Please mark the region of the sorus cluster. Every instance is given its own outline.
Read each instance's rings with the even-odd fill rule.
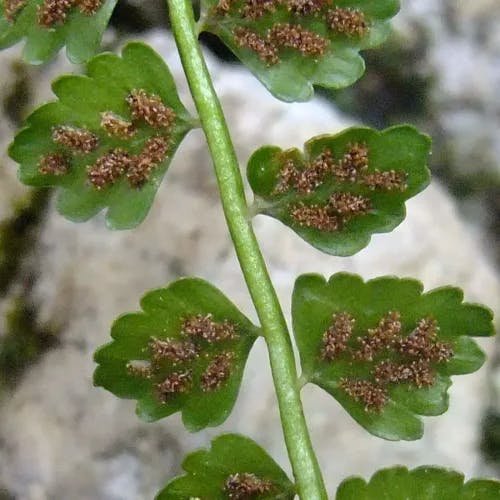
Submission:
[[[356,320],[350,313],[343,311],[333,314],[331,323],[323,334],[319,351],[321,361],[330,363],[340,359],[348,361],[354,369],[361,362],[363,367],[370,366],[370,377],[343,377],[339,382],[339,388],[346,392],[350,397],[364,405],[366,411],[382,411],[388,400],[391,384],[410,384],[419,388],[433,385],[436,379],[437,364],[448,362],[453,356],[452,344],[438,340],[439,326],[433,318],[427,317],[419,320],[413,330],[408,335],[403,332],[400,311],[390,311],[380,319],[376,326],[367,330],[366,334],[356,332]]]
[[[46,28],[52,28],[56,26],[61,25],[65,22],[70,11],[74,8],[86,16],[91,16],[97,13],[104,3],[104,0],[44,0],[41,4],[37,6],[37,21],[40,26]],[[19,13],[26,7],[28,0],[4,0],[4,14],[6,19],[10,22],[14,22]]]
[[[4,14],[7,20],[11,22],[15,20],[16,15],[26,6],[28,0],[4,0]]]
[[[71,165],[68,157],[61,153],[52,153],[44,156],[41,159],[38,166],[40,173],[48,175],[61,176],[66,174],[69,170]]]
[[[216,16],[226,16],[231,15],[232,19],[240,19],[242,24],[234,28],[232,33],[237,44],[254,52],[262,62],[269,66],[280,63],[280,53],[285,49],[295,49],[305,56],[316,58],[323,56],[327,49],[330,42],[330,38],[335,36],[362,37],[368,32],[370,26],[362,10],[336,6],[331,0],[246,0],[241,4],[231,0],[220,0],[214,10]],[[264,32],[250,28],[251,23],[266,16],[272,15],[278,10],[290,21],[276,23]],[[322,19],[328,34],[326,36],[307,29],[299,23],[312,17]]]
[[[261,495],[269,494],[274,488],[272,482],[268,480],[260,478],[256,474],[244,472],[232,474],[227,478],[224,484],[224,490],[230,500],[247,500],[252,498],[256,498]]]
[[[130,375],[150,380],[153,391],[159,401],[167,404],[174,396],[188,392],[196,385],[204,392],[213,392],[223,387],[233,373],[236,356],[232,348],[239,337],[236,326],[228,320],[215,321],[211,314],[187,316],[181,320],[178,337],[161,338],[151,337],[145,351],[145,360],[133,360],[127,364],[127,370]]]
[[[369,213],[371,206],[370,200],[362,195],[353,194],[348,192],[335,192],[329,198],[326,204],[316,204],[308,205],[301,202],[293,204],[289,207],[289,213],[294,222],[302,226],[308,227],[326,232],[333,232],[342,229],[346,223],[355,217]]]
[[[313,194],[326,182],[331,181],[349,188],[354,185],[371,190],[381,191],[406,190],[406,173],[402,171],[388,170],[390,171],[369,170],[369,150],[365,144],[355,143],[349,145],[346,152],[337,161],[330,149],[326,148],[314,158],[304,164],[299,165],[291,158],[284,158],[282,166],[277,176],[276,185],[272,194],[281,195],[295,190],[298,195],[305,196]],[[342,229],[346,223],[356,217],[369,213],[372,209],[371,199],[366,196],[349,192],[342,189],[330,195],[329,199],[324,203],[307,204],[303,202],[293,203],[289,206],[289,213],[292,220],[299,225],[327,232],[333,232]]]
[[[133,123],[122,118],[110,111],[105,112],[101,113],[101,128],[106,132],[108,136],[113,137],[117,137],[121,139],[129,139],[135,136],[137,129]]]
[[[54,143],[64,146],[76,154],[88,154],[95,150],[99,145],[99,139],[95,134],[85,129],[66,126],[60,126],[54,128],[52,131],[52,139]]]
[[[147,139],[139,153],[133,154],[123,147],[116,147],[103,152],[87,166],[87,177],[90,184],[97,190],[105,189],[124,177],[132,188],[141,188],[149,179],[151,174],[168,156],[170,145],[169,134],[175,122],[176,115],[174,111],[163,103],[159,96],[148,93],[142,89],[133,89],[125,99],[130,111],[131,120],[126,119],[110,111],[101,112],[100,134],[123,141],[129,141],[137,135],[139,123],[143,122],[155,130],[155,135]],[[38,168],[41,174],[60,176],[65,174],[70,170],[73,159],[77,156],[93,154],[102,144],[99,135],[85,128],[66,125],[53,127],[52,134],[52,142],[62,150],[40,157]]]

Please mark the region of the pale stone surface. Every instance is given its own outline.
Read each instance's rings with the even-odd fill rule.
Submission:
[[[438,2],[431,0],[403,1],[401,12],[395,19],[395,26],[402,35],[408,39],[425,36],[429,39],[426,60],[412,62],[419,65],[423,74],[431,76],[430,95],[433,116],[437,123],[437,127],[444,140],[449,162],[456,176],[466,178],[481,174],[489,176],[491,182],[500,183],[500,145],[498,139],[500,128],[500,100],[497,95],[500,84],[500,34],[498,27],[500,20],[500,3],[496,0],[445,0]]]
[[[122,401],[91,385],[93,350],[108,339],[110,322],[121,312],[137,309],[140,296],[150,288],[159,287],[182,275],[197,275],[212,281],[251,317],[255,318],[225,227],[209,159],[201,132],[194,130],[180,148],[147,220],[133,232],[109,232],[100,217],[79,226],[62,219],[52,208],[41,229],[41,239],[31,255],[32,267],[39,271],[32,297],[38,307],[40,321],[62,326],[61,346],[49,352],[29,371],[3,407],[0,422],[0,482],[22,500],[69,499],[131,500],[152,498],[162,483],[178,471],[183,454],[222,431],[218,428],[191,435],[184,431],[178,415],[156,424],[144,424],[135,417],[132,402]],[[498,309],[500,284],[478,241],[482,238],[461,221],[451,198],[436,184],[408,204],[408,218],[392,234],[375,236],[370,246],[354,257],[342,259],[320,254],[275,220],[258,217],[255,227],[284,308],[287,312],[294,280],[299,273],[316,272],[329,275],[340,270],[356,272],[367,278],[387,274],[418,277],[430,288],[445,284],[463,286],[468,300],[484,301]],[[439,419],[426,419],[426,437],[417,443],[389,443],[366,435],[332,399],[311,387],[304,394],[306,410],[330,492],[343,477],[354,473],[369,474],[382,465],[432,463],[453,466],[472,476],[483,471],[476,443],[481,409],[488,403],[484,369],[476,375],[455,378],[449,413]],[[243,164],[254,149],[266,142],[286,147],[300,144],[314,134],[337,131],[351,122],[319,100],[306,104],[287,105],[274,100],[245,70],[226,66],[208,59]],[[261,341],[251,354],[237,408],[222,429],[241,432],[258,440],[287,468],[265,349]],[[186,101],[187,91],[171,39],[152,34],[148,41],[166,57]]]

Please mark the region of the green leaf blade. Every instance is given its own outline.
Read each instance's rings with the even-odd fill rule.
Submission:
[[[97,351],[94,358],[98,364],[94,377],[95,385],[103,387],[119,397],[137,400],[137,414],[143,420],[153,422],[181,410],[185,426],[192,432],[208,427],[221,424],[229,415],[236,400],[247,358],[259,331],[221,292],[203,280],[191,278],[184,278],[172,283],[168,287],[147,293],[141,301],[142,312],[123,315],[117,319],[112,328],[111,335],[114,340]]]
[[[464,483],[464,476],[452,470],[429,466],[424,466],[411,470],[400,466],[378,470],[367,483],[360,477],[349,478],[343,481],[337,490],[335,500],[477,500],[495,500],[500,497],[500,482],[494,480],[480,479],[474,479]]]
[[[409,126],[397,126],[380,132],[364,127],[354,127],[335,135],[325,135],[314,137],[305,144],[304,153],[294,149],[284,151],[274,146],[264,146],[252,154],[247,167],[247,177],[256,197],[255,212],[273,217],[288,226],[307,242],[323,252],[339,256],[350,256],[364,248],[369,242],[372,234],[391,231],[402,222],[405,216],[405,202],[423,190],[430,183],[430,174],[426,164],[430,151],[430,139]]]
[[[212,500],[223,500],[228,498],[283,499],[291,499],[295,497],[294,487],[284,472],[279,466],[262,448],[249,438],[235,434],[224,434],[214,439],[210,450],[199,450],[190,454],[184,459],[183,468],[186,474],[170,481],[164,489],[157,495],[156,500],[184,500],[188,498],[206,498]],[[242,495],[243,491],[247,496],[236,496],[237,492]]]
[[[6,16],[6,1],[0,5],[0,49],[7,48],[25,39],[25,45],[23,51],[24,60],[31,64],[42,64],[53,58],[65,44],[68,58],[73,64],[80,64],[87,61],[98,52],[104,32],[108,24],[116,4],[118,0],[104,0],[93,14],[84,14],[79,10],[78,3],[67,10],[65,19],[56,22],[50,26],[42,26],[38,19],[39,8],[44,4],[43,0],[27,0],[22,8],[8,20]]]
[[[172,75],[160,56],[144,43],[131,43],[124,47],[121,57],[110,53],[101,54],[89,62],[87,75],[65,75],[54,81],[52,87],[59,100],[41,106],[28,117],[25,128],[18,133],[9,150],[11,157],[20,164],[19,175],[23,182],[30,185],[60,187],[57,204],[59,212],[72,221],[85,221],[107,207],[106,222],[111,229],[129,229],[137,226],[147,215],[163,178],[180,143],[192,127],[192,119],[178,97]],[[59,143],[55,135],[61,129],[66,130],[64,139],[73,141],[83,134],[90,135],[96,142],[83,151],[76,148],[72,142]],[[54,157],[56,167],[44,168],[45,162]],[[118,158],[113,159],[114,153],[119,153]],[[151,111],[156,106],[159,112]]]
[[[302,275],[296,281],[292,302],[292,313],[294,334],[300,354],[303,376],[332,395],[357,422],[373,435],[389,440],[415,440],[422,436],[424,426],[419,416],[436,416],[446,412],[449,403],[448,390],[451,384],[451,376],[471,373],[479,369],[485,361],[484,354],[471,337],[479,332],[486,334],[492,330],[492,315],[487,308],[462,302],[463,294],[458,288],[446,287],[424,293],[422,285],[417,280],[382,277],[365,282],[357,275],[337,273],[327,281],[319,275]],[[446,295],[449,301],[441,300]]]
[[[250,0],[204,0],[203,5],[206,12],[203,29],[217,35],[275,97],[287,102],[306,101],[312,98],[315,85],[336,89],[351,85],[363,75],[365,64],[358,51],[379,46],[387,37],[390,31],[389,20],[396,15],[399,9],[399,2],[395,0],[365,1],[344,0],[331,3],[320,0],[313,0],[307,3],[295,0],[254,3]],[[276,29],[283,30],[283,26],[292,31],[276,36]],[[332,21],[334,12],[339,17]],[[291,34],[298,29],[300,34]],[[309,46],[308,38],[313,40]],[[296,41],[290,43],[290,37]]]

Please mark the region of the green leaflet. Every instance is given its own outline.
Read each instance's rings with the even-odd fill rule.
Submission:
[[[108,0],[89,2],[95,4],[95,12],[85,12],[85,8],[80,8],[78,0],[75,6],[67,9],[66,19],[55,20],[51,26],[44,26],[41,17],[44,0],[4,0],[0,5],[0,49],[6,48],[13,45],[22,39],[26,39],[23,55],[27,62],[33,64],[41,64],[54,57],[61,48],[66,45],[67,54],[70,61],[76,64],[82,63],[88,60],[98,52],[101,43],[101,39],[116,4],[118,0]]]
[[[399,466],[378,471],[372,477],[369,482],[365,482],[362,478],[356,477],[349,478],[342,482],[337,491],[336,500],[471,500],[497,500],[500,496],[500,482],[492,480],[480,479],[474,479],[464,483],[464,475],[450,470],[436,467],[426,466],[419,467],[410,471],[404,467]]]
[[[223,500],[230,498],[278,499],[283,500],[295,498],[294,486],[283,471],[266,452],[252,440],[243,436],[235,434],[226,434],[213,439],[210,450],[201,450],[191,453],[184,459],[183,466],[186,474],[172,480],[157,496],[155,500],[184,500],[190,498],[202,498],[206,500]]]
[[[337,273],[327,281],[319,275],[302,275],[297,279],[293,293],[292,310],[294,333],[300,353],[304,377],[330,393],[359,424],[372,434],[390,440],[413,440],[422,437],[423,425],[418,415],[431,416],[443,414],[448,408],[447,390],[451,384],[450,375],[466,374],[478,370],[484,362],[485,356],[470,336],[489,336],[494,334],[491,311],[479,305],[463,303],[463,293],[458,288],[444,287],[424,293],[422,284],[416,280],[382,277],[365,282],[357,275]]]
[[[179,144],[192,126],[192,120],[178,97],[173,79],[163,60],[147,44],[131,43],[124,47],[121,56],[105,53],[93,58],[88,64],[86,76],[69,75],[61,77],[53,83],[53,90],[59,100],[41,106],[28,117],[25,128],[18,133],[9,150],[10,156],[20,164],[19,176],[23,183],[35,186],[59,186],[57,208],[61,214],[73,221],[85,221],[107,207],[106,221],[109,227],[115,229],[128,229],[137,226],[147,215],[163,177]]]
[[[275,97],[285,101],[307,101],[314,95],[313,85],[336,89],[349,86],[362,76],[365,66],[359,51],[377,46],[384,41],[390,30],[388,22],[399,10],[399,0],[268,0],[264,1],[246,0],[204,0],[202,4],[206,12],[203,29],[217,35]]]
[[[142,312],[123,315],[114,322],[111,333],[114,340],[97,351],[94,359],[99,365],[95,372],[94,382],[120,397],[138,400],[137,413],[145,421],[155,421],[181,410],[184,423],[189,430],[194,431],[221,424],[229,415],[237,397],[246,360],[259,331],[220,291],[201,279],[185,278],[172,283],[166,288],[149,292],[141,300]]]
[[[422,191],[430,182],[430,174],[426,165],[430,150],[430,139],[410,126],[396,126],[380,132],[372,129],[354,127],[335,135],[325,135],[314,137],[305,144],[303,155],[298,149],[282,150],[277,147],[265,146],[257,150],[248,161],[247,176],[256,197],[255,211],[278,219],[319,250],[336,256],[350,256],[368,245],[372,234],[392,231],[405,218],[405,201]]]

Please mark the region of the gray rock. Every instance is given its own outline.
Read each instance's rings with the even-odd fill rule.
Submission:
[[[495,0],[466,1],[448,0],[437,2],[430,0],[422,0],[418,2],[404,2],[401,12],[395,19],[396,30],[407,40],[421,38],[424,33],[428,39],[428,52],[424,60],[412,62],[419,65],[420,71],[432,78],[430,90],[431,109],[444,142],[443,146],[448,156],[447,160],[453,170],[452,175],[457,178],[468,179],[480,184],[476,179],[486,176],[488,180],[482,184],[493,183],[500,185],[500,146],[497,139],[500,131],[500,100],[497,95],[500,84],[500,38],[498,27],[500,20],[500,4]]]
[[[116,315],[138,309],[138,300],[146,290],[162,286],[182,275],[202,276],[217,285],[249,316],[256,319],[223,220],[207,149],[201,131],[193,131],[181,146],[146,221],[134,231],[109,232],[100,216],[79,226],[63,219],[52,208],[42,226],[40,238],[31,255],[31,267],[38,273],[31,297],[37,307],[39,323],[58,324],[62,330],[60,345],[45,355],[25,376],[2,407],[0,426],[0,483],[20,499],[120,500],[150,498],[179,468],[183,455],[223,430],[241,432],[257,440],[288,470],[265,347],[260,341],[250,356],[241,393],[232,415],[222,427],[193,434],[185,433],[178,415],[154,424],[141,423],[134,414],[134,404],[92,387],[92,352],[109,338],[109,328]],[[464,287],[468,301],[483,301],[498,309],[500,284],[480,244],[481,235],[461,221],[452,199],[436,182],[426,192],[409,202],[407,220],[391,234],[374,236],[370,246],[352,258],[337,259],[319,253],[274,220],[259,217],[254,224],[284,309],[288,313],[294,278],[301,272],[319,272],[327,276],[342,269],[362,274],[365,279],[388,273],[421,278],[428,288],[451,283]],[[412,443],[390,443],[368,436],[330,397],[309,386],[303,393],[306,412],[330,493],[347,474],[369,474],[381,466],[403,463],[410,465],[431,463],[455,467],[472,476],[484,471],[477,445],[481,409],[487,404],[486,370],[473,375],[455,379],[449,412],[441,418],[426,419],[425,439]],[[243,165],[253,149],[267,142],[285,147],[299,144],[314,134],[339,131],[351,121],[318,99],[306,104],[285,104],[273,99],[245,69],[226,66],[209,57],[209,64]],[[171,38],[164,34],[151,34],[147,40],[166,57],[186,103],[188,92]],[[490,351],[491,340],[483,344]]]

